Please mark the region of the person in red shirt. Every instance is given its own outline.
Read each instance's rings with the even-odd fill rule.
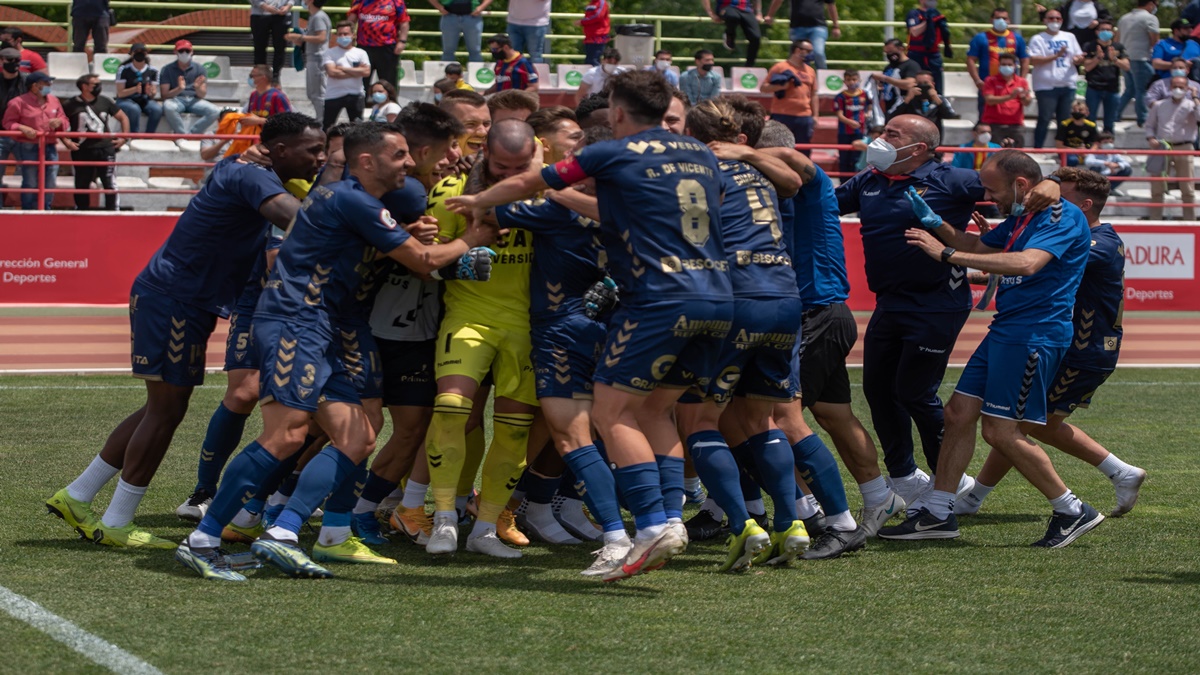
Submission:
[[[47,63],[38,53],[23,47],[23,31],[17,27],[0,27],[0,42],[5,42],[10,44],[21,52],[20,73],[27,74],[38,72],[49,75]]]
[[[593,66],[599,66],[603,51],[609,40],[610,26],[609,14],[610,10],[610,4],[608,0],[590,0],[584,10],[584,17],[575,23],[584,29],[585,64]]]
[[[397,80],[399,57],[406,47],[410,20],[404,0],[353,0],[347,20],[357,23],[356,45],[368,54],[372,74],[378,74],[378,79],[395,85]],[[363,79],[365,90],[371,86],[371,74]]]
[[[1020,148],[1024,146],[1024,108],[1032,102],[1034,97],[1026,80],[1017,74],[1017,57],[1012,54],[1001,54],[998,59],[998,73],[989,76],[984,82],[982,92],[985,104],[981,121],[992,126],[993,138],[1006,147]]]
[[[11,100],[4,111],[2,126],[5,131],[18,131],[22,134],[14,145],[13,151],[17,160],[23,163],[20,167],[22,175],[22,189],[36,189],[38,185],[39,146],[37,140],[39,134],[46,134],[45,157],[46,162],[57,162],[58,156],[56,141],[60,140],[68,150],[75,151],[79,147],[68,138],[57,138],[58,131],[69,131],[69,121],[59,100],[50,93],[52,78],[39,72],[29,75],[26,81],[29,91]],[[47,164],[43,167],[46,192],[43,208],[49,211],[52,201],[51,190],[55,189],[58,170],[57,164]],[[38,208],[36,192],[22,192],[20,201],[23,210],[34,210]]]

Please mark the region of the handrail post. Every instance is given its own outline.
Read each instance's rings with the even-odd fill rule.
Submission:
[[[663,34],[663,25],[661,19],[655,19],[655,49],[656,53],[664,48],[662,40]]]
[[[43,210],[45,205],[46,187],[46,133],[39,133],[37,142],[38,148],[38,177],[37,208],[34,210]]]

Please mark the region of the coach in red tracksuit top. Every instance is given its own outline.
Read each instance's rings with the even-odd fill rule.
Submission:
[[[378,74],[378,79],[396,85],[399,57],[406,47],[410,20],[404,0],[353,0],[348,19],[358,24],[356,42],[358,47],[364,50],[369,56],[372,74]],[[369,74],[364,80],[364,87],[369,91],[371,79]]]

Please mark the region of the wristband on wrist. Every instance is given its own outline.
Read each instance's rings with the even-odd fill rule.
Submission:
[[[941,253],[941,260],[945,263],[949,263],[951,257],[958,251],[954,248],[950,247],[945,247]]]

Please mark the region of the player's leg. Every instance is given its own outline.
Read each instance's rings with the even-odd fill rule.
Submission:
[[[1119,517],[1132,510],[1138,499],[1140,488],[1146,477],[1146,471],[1123,461],[1079,428],[1068,423],[1064,417],[1056,414],[1052,416],[1044,427],[1032,425],[1025,431],[1032,437],[1086,462],[1095,467],[1109,479],[1115,487],[1117,500],[1116,508],[1110,513],[1109,517]]]
[[[84,539],[92,541],[94,530],[100,519],[94,512],[91,505],[96,495],[107,483],[120,474],[128,441],[144,416],[145,409],[144,405],[119,424],[109,435],[101,451],[75,480],[49,498],[46,503],[48,512],[62,519]]]
[[[475,393],[471,398],[471,411],[466,424],[465,443],[466,452],[456,489],[455,507],[458,514],[460,523],[473,519],[477,513],[476,492],[475,486],[486,450],[486,441],[484,420],[487,404],[492,392],[492,376],[490,370],[484,377]]]
[[[520,557],[520,552],[503,545],[496,532],[497,523],[526,465],[528,440],[534,417],[535,407],[521,401],[500,396],[498,388],[493,417],[493,438],[484,459],[477,517],[467,542],[467,550],[497,557],[512,558]]]
[[[582,541],[566,530],[556,517],[554,507],[554,498],[567,467],[558,450],[549,442],[550,432],[544,421],[544,415],[539,414],[530,433],[526,468],[520,484],[509,501],[508,510],[521,509],[516,519],[522,528],[532,537],[550,544],[576,544]],[[523,497],[518,504],[514,504],[518,497]]]
[[[216,485],[229,458],[240,442],[246,422],[258,402],[259,374],[257,367],[228,369],[228,380],[225,395],[210,419],[202,446],[197,469],[197,482],[192,493],[185,502],[176,509],[176,515],[183,519],[198,522],[203,516],[216,490]],[[231,327],[231,340],[235,335]]]
[[[866,329],[863,341],[863,392],[870,410],[873,427],[880,444],[891,487],[908,503],[928,487],[928,476],[915,464],[911,418],[897,397],[895,390],[900,360],[904,347],[902,325],[895,312],[875,310]]]

